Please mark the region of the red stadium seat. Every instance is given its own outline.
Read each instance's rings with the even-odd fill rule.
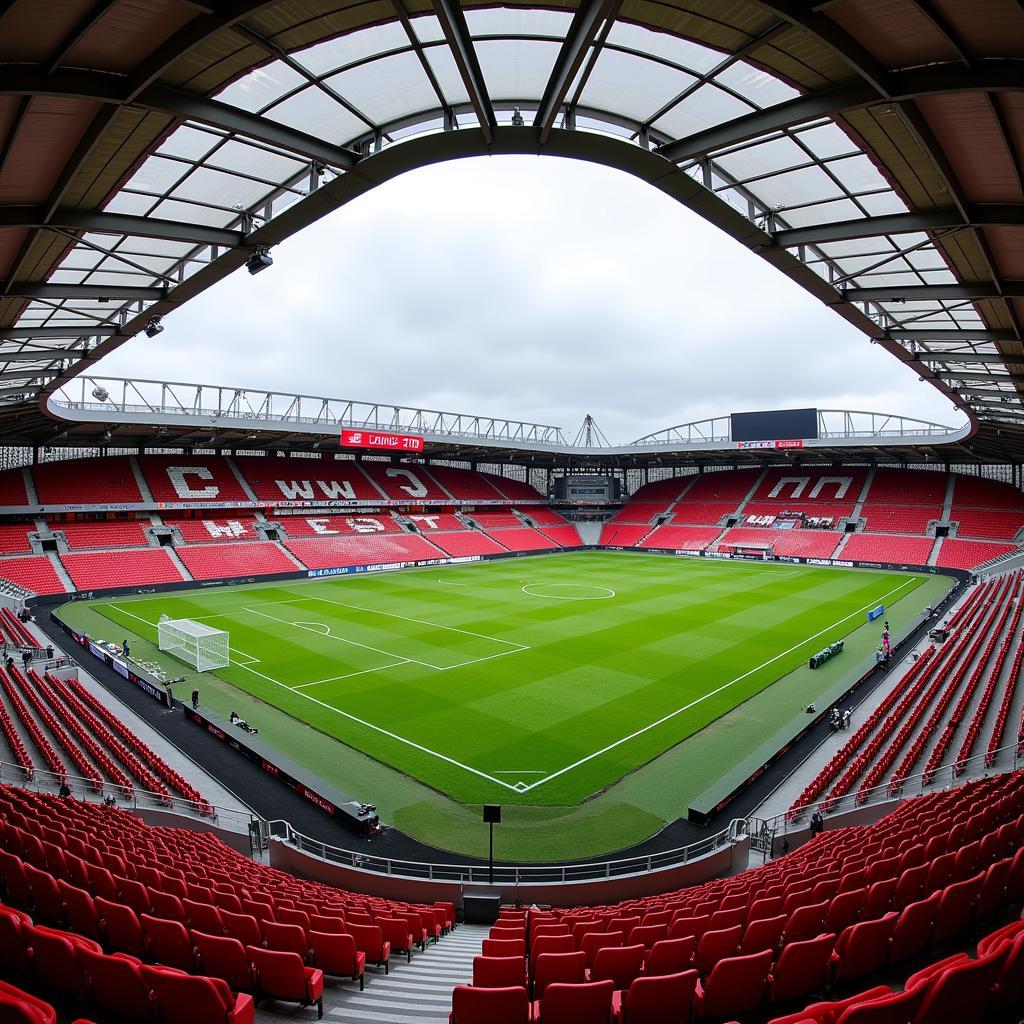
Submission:
[[[252,971],[246,950],[238,940],[224,935],[210,935],[194,929],[191,934],[195,952],[196,970],[207,976],[218,978],[226,982],[232,991],[251,991],[253,984]]]
[[[833,960],[833,949],[836,939],[834,934],[826,933],[811,939],[789,942],[782,949],[772,969],[771,999],[778,1001],[784,1001],[824,989],[831,979]]]
[[[534,1005],[534,1019],[537,1024],[608,1024],[611,1018],[614,987],[612,981],[605,981],[577,984],[553,983],[546,987],[542,996]]]
[[[759,1007],[766,997],[773,954],[766,950],[758,953],[722,959],[717,962],[704,982],[698,984],[695,999],[696,1018],[713,1017],[733,1017],[745,1014]]]
[[[527,985],[526,960],[520,957],[499,957],[477,956],[473,960],[473,970],[472,983],[474,987],[495,988],[502,988]]]
[[[621,1024],[686,1024],[690,1019],[699,975],[695,969],[682,972],[657,976],[638,977],[631,984],[621,1000]]]
[[[245,993],[232,994],[226,983],[219,979],[189,975],[172,968],[143,966],[139,970],[152,991],[162,1020],[168,1024],[254,1024],[255,1011],[252,997]]]
[[[452,995],[452,1011],[449,1024],[529,1024],[531,1017],[529,1001],[525,987],[486,988],[461,985],[454,987]]]
[[[304,1006],[317,1005],[319,1018],[323,1018],[323,996],[324,982],[323,973],[319,968],[306,967],[301,956],[292,952],[281,952],[248,946],[246,951],[252,964],[255,984],[261,995],[278,1000],[295,1001]]]

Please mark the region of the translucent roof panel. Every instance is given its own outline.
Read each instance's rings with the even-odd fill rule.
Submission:
[[[480,66],[490,94],[495,99],[539,99],[542,95],[560,48],[558,43],[534,40],[529,42],[517,41],[478,41],[476,47]]]
[[[391,22],[337,37],[296,52],[292,58],[306,70],[318,78],[354,64],[363,62],[375,56],[409,47],[409,38],[399,22]]]
[[[477,37],[492,35],[544,36],[564,39],[573,18],[568,12],[540,10],[523,8],[472,8],[465,11],[466,19],[471,35]]]
[[[653,127],[675,138],[682,138],[723,122],[750,113],[753,108],[750,104],[711,84],[704,84],[654,123]]]
[[[637,121],[645,122],[683,91],[693,86],[697,80],[692,74],[607,48],[602,49],[580,98],[581,105],[597,110],[612,111],[625,115]]]
[[[694,72],[698,75],[704,75],[720,65],[726,59],[724,54],[688,40],[672,36],[668,33],[657,32],[619,20],[615,22],[608,36],[608,43],[631,49],[643,54],[649,54]]]
[[[445,98],[449,104],[457,104],[469,102],[468,93],[453,56],[447,46],[428,47],[425,51],[426,59],[437,82]]]
[[[333,98],[315,87],[310,86],[268,110],[265,115],[272,120],[297,128],[305,133],[335,144],[342,144],[366,131],[368,127],[364,121],[350,112]]]
[[[714,81],[741,95],[759,107],[767,107],[799,97],[799,92],[765,71],[739,60],[714,76]]]
[[[750,186],[750,191],[770,207],[779,207],[799,206],[810,202],[837,199],[843,196],[843,191],[820,166],[812,166],[788,171],[758,181]]]
[[[804,150],[789,137],[781,136],[775,139],[724,154],[716,158],[716,164],[725,170],[734,178],[741,180],[780,171],[807,163],[809,158]]]
[[[300,73],[294,70],[281,61],[275,61],[256,69],[232,83],[218,93],[216,98],[220,101],[251,112],[262,110],[288,93],[300,87],[305,80]]]
[[[362,65],[328,78],[326,83],[347,102],[375,124],[383,124],[422,108],[428,97],[434,98],[428,80],[417,56],[411,50]]]
[[[237,140],[231,140],[223,144],[208,160],[208,166],[244,174],[272,181],[284,181],[303,171],[307,165],[291,157],[269,151],[263,147]]]

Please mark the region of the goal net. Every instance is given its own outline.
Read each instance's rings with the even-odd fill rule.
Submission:
[[[229,666],[230,662],[229,634],[225,631],[216,629],[192,620],[163,618],[158,624],[158,650],[169,653],[201,672]]]
[[[766,560],[771,560],[774,556],[774,544],[728,543],[718,545],[718,551],[740,557]]]

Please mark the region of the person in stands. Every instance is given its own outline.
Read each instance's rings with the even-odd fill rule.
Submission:
[[[63,799],[67,799],[72,796],[72,792],[66,780],[63,780],[59,789],[59,796]]]
[[[824,822],[820,810],[816,809],[813,814],[810,820],[810,831],[812,838],[820,834],[824,828]]]
[[[194,710],[198,708],[200,700],[200,695],[198,689],[193,689],[191,696],[192,705]]]

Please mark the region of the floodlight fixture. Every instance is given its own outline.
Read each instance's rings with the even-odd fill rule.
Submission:
[[[256,248],[246,261],[245,265],[250,275],[255,275],[273,265],[273,259],[267,246],[257,246]]]
[[[155,316],[149,320],[144,329],[145,334],[149,338],[153,338],[164,331],[160,316]]]
[[[107,390],[98,384],[92,391],[92,395],[98,402],[105,402],[109,399],[109,394]]]

